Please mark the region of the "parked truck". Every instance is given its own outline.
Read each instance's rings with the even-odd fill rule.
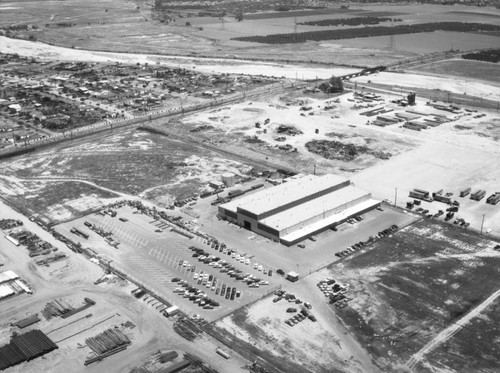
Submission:
[[[470,199],[474,200],[479,201],[485,197],[486,193],[486,191],[484,190],[479,190],[473,193],[472,192]]]
[[[433,197],[433,198],[435,201],[442,202],[448,204],[452,204],[452,199],[450,197],[444,196],[441,194],[435,194],[434,192]]]
[[[470,195],[471,189],[469,186],[468,188],[466,188],[460,191],[460,197],[464,197],[468,195],[469,193]]]
[[[172,306],[164,310],[164,314],[166,317],[170,317],[175,315],[179,313],[180,311],[178,307],[176,306]]]
[[[428,192],[425,194],[415,189],[414,190],[409,192],[409,197],[412,198],[418,199],[430,202],[431,202],[434,200],[429,196]]]
[[[497,192],[488,197],[488,200],[487,198],[486,203],[493,204],[491,205],[496,205],[499,201],[500,203],[500,192]]]
[[[230,355],[226,352],[223,350],[219,348],[217,348],[215,352],[226,359],[230,359]]]

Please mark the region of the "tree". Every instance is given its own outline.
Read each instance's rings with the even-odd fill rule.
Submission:
[[[332,86],[333,92],[343,92],[343,82],[341,78],[337,77],[336,77],[332,75],[332,76],[329,80],[330,85]]]
[[[327,82],[323,82],[317,87],[322,91],[326,93],[336,93],[343,92],[343,84],[342,79],[338,77],[332,76]]]
[[[240,9],[239,12],[238,10],[235,16],[235,19],[239,22],[241,22],[243,19],[243,13]]]

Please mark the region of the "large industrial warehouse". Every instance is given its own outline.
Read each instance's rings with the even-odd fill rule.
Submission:
[[[267,188],[219,206],[219,216],[252,231],[288,246],[295,244],[314,234],[335,226],[354,216],[376,208],[381,202],[371,198],[371,194],[356,187],[347,179],[332,174],[328,174],[323,176],[309,175],[294,179],[273,187]]]

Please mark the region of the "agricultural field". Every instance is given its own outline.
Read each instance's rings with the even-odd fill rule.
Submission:
[[[310,40],[317,41],[375,37],[393,35],[421,33],[426,33],[438,31],[457,32],[483,32],[500,31],[500,26],[484,24],[451,22],[447,23],[428,23],[412,25],[398,25],[393,27],[381,26],[333,30],[311,31],[307,32],[284,34],[278,34],[262,36],[252,36],[235,38],[234,40],[271,44],[303,43]]]
[[[338,311],[339,316],[357,338],[368,350],[383,371],[398,371],[408,363],[412,369],[417,364],[421,364],[418,369],[423,372],[432,371],[432,363],[452,367],[467,360],[471,370],[488,369],[498,369],[498,361],[493,362],[488,357],[488,350],[470,349],[461,344],[459,335],[467,335],[474,338],[473,325],[480,323],[484,326],[480,335],[476,335],[479,343],[493,344],[496,337],[494,319],[488,317],[494,304],[472,319],[470,325],[461,325],[465,328],[448,341],[441,336],[434,352],[430,348],[420,355],[416,354],[443,330],[459,320],[498,290],[498,284],[494,279],[499,277],[498,267],[500,255],[494,248],[498,243],[478,235],[446,224],[438,223],[424,219],[377,243],[368,251],[339,262],[330,267],[330,276],[340,282],[349,284],[351,300],[348,307]],[[448,354],[445,360],[438,360],[445,350],[445,345],[461,352],[458,361],[455,354]],[[467,347],[476,344],[474,339],[467,339]],[[476,360],[482,352],[485,359]]]
[[[331,19],[363,17],[395,17],[408,24],[436,22],[468,22],[500,24],[500,17],[485,16],[480,12],[470,14],[470,7],[455,7],[453,12],[446,6],[423,5],[417,6],[364,6],[359,8],[343,9],[335,7],[324,9],[304,9],[292,11],[249,14],[267,4],[257,3],[243,4],[252,8],[244,10],[239,2],[224,5],[228,13],[222,22],[216,7],[212,15],[200,16],[204,9],[184,10],[175,7],[168,13],[158,14],[152,7],[132,1],[118,2],[110,0],[103,2],[91,2],[82,7],[78,4],[67,3],[63,9],[52,4],[33,2],[28,6],[23,4],[24,12],[17,12],[17,6],[5,6],[0,22],[4,29],[4,33],[17,38],[36,40],[51,44],[91,50],[156,54],[178,54],[182,55],[239,58],[258,60],[317,62],[361,66],[374,66],[398,61],[403,58],[428,53],[428,49],[409,50],[404,42],[387,49],[388,43],[371,42],[369,38],[361,38],[361,45],[325,42],[318,43],[310,42],[299,45],[275,45],[272,51],[257,43],[238,42],[230,39],[255,35],[263,35],[313,31],[318,26],[305,26],[300,23]],[[458,46],[463,35],[457,34],[449,38],[443,50],[440,44],[438,49],[442,51],[450,48],[450,41]],[[235,21],[232,5],[244,12],[242,22]],[[34,25],[32,29],[21,28],[9,29],[13,25]],[[299,2],[290,6],[295,9],[305,6]],[[477,35],[480,42],[487,35]],[[472,49],[486,43],[477,43]]]
[[[418,72],[418,74],[426,74],[443,77],[446,76],[451,76],[464,79],[472,79],[486,82],[490,85],[494,85],[498,86],[500,83],[500,65],[487,62],[453,59],[455,60],[450,60],[432,63],[413,69],[407,70],[410,72]]]

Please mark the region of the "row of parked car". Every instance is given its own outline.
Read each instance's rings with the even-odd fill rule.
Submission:
[[[282,300],[283,299],[287,300],[289,303],[302,304],[308,309],[312,308],[311,304],[307,302],[303,302],[303,301],[299,299],[293,294],[280,289],[274,291],[275,298],[273,298],[273,302],[276,303]]]
[[[186,281],[181,280],[177,278],[173,278],[171,282],[176,282],[179,286],[172,291],[175,293],[181,295],[185,298],[187,298],[191,301],[204,309],[213,309],[221,304],[216,301],[210,298],[206,293],[199,289],[191,285]]]
[[[322,280],[317,283],[318,288],[322,291],[325,296],[329,298],[329,303],[334,304],[340,308],[347,306],[348,299],[346,295],[351,285],[347,284],[343,284],[339,281],[335,281],[332,277],[327,277],[326,279]]]
[[[237,262],[247,265],[251,268],[257,270],[267,276],[272,277],[273,273],[271,269],[264,268],[264,266],[256,262],[251,261],[251,259],[237,253],[235,250],[227,248],[224,243],[220,243],[213,241],[207,243],[215,250],[227,255],[232,259]],[[204,250],[196,248],[199,250]]]
[[[367,241],[361,241],[353,245],[342,251],[335,253],[336,256],[342,258],[351,255],[365,246],[381,238],[388,236],[397,231],[398,227],[397,225],[392,225],[391,227],[379,232],[374,236],[370,236]]]
[[[214,268],[219,268],[220,273],[224,273],[236,280],[239,280],[245,283],[250,287],[259,287],[262,285],[267,285],[270,283],[249,273],[243,274],[243,271],[228,263],[227,261],[223,260],[219,257],[207,253],[202,249],[192,246],[189,248],[196,253],[192,254],[201,262],[209,265]],[[212,275],[201,273],[199,274],[195,274],[197,280],[200,281],[200,275],[203,275],[202,284],[207,278],[207,288],[210,283],[210,278]],[[191,271],[193,267],[196,268],[195,266],[191,266]],[[212,284],[212,287],[217,286]],[[185,266],[189,266],[189,262],[188,264]]]
[[[306,309],[302,309],[301,311],[294,316],[286,320],[285,321],[286,324],[292,327],[296,324],[297,324],[306,319],[306,318],[314,322],[317,320],[314,315],[310,314]]]
[[[298,305],[302,305],[301,310],[298,312],[298,309],[294,307],[288,307],[286,310],[287,313],[298,313],[294,316],[284,321],[287,325],[292,326],[306,319],[307,318],[315,323],[316,319],[315,316],[310,313],[311,308],[312,310],[312,305],[299,299],[293,294],[280,289],[279,289],[274,292],[275,297],[273,300],[274,304],[282,300],[282,299],[286,300],[290,303],[293,303]]]
[[[455,217],[455,213],[458,212],[459,208],[458,206],[452,206],[448,208],[447,207],[446,212],[440,209],[437,213],[429,213],[429,209],[418,208],[414,211],[420,213],[428,218],[438,218],[444,214],[445,214],[444,220],[446,221],[450,221],[451,220]],[[466,228],[471,225],[469,224],[471,223],[467,222],[462,218],[455,218],[453,222],[453,223],[462,227]]]

